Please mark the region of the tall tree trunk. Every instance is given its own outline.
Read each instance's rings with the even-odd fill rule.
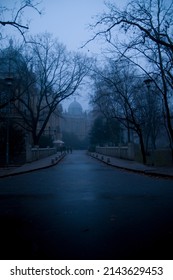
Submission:
[[[140,144],[141,151],[142,155],[143,164],[145,164],[145,166],[147,162],[146,155],[145,147],[143,138],[141,130],[139,130],[138,133]]]
[[[39,137],[38,136],[35,132],[34,130],[32,133],[32,135],[33,145],[36,146],[40,145],[39,144]]]

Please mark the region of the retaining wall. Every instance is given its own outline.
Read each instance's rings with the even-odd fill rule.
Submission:
[[[35,148],[28,148],[27,152],[26,153],[26,162],[30,162],[34,161],[50,156],[57,153],[56,148],[41,148],[37,147]]]
[[[110,147],[96,147],[96,152],[105,155],[120,158],[124,159],[133,160],[134,160],[135,156],[134,149],[134,145],[131,143],[129,143],[128,146],[124,146]]]
[[[108,147],[96,147],[96,152],[107,156],[110,156],[124,159],[133,160],[138,162],[142,162],[142,157],[141,152],[139,146],[132,144],[134,143],[129,143],[128,146]],[[163,149],[159,148],[161,149],[157,149],[154,151],[149,151],[149,153],[147,155],[147,163],[148,165],[161,166],[172,166],[173,163],[172,160],[171,150],[169,149]]]

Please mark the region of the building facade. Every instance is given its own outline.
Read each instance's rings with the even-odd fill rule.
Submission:
[[[69,145],[75,146],[77,148],[85,148],[88,143],[88,136],[91,124],[89,114],[85,111],[83,111],[83,109],[80,103],[74,99],[74,101],[69,105],[68,110],[62,113],[61,124],[61,128],[63,141]]]

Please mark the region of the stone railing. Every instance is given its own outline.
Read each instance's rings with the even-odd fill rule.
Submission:
[[[130,143],[126,146],[125,146],[107,147],[99,147],[101,146],[96,147],[96,152],[105,155],[119,158],[133,160],[135,159],[134,146],[132,143]]]
[[[126,146],[108,147],[96,147],[96,153],[101,154],[107,156],[114,157],[131,160],[134,160],[138,162],[142,162],[142,157],[139,146],[136,145],[132,143],[130,143]],[[161,166],[172,166],[173,163],[171,150],[167,148],[160,148],[154,151],[150,150],[147,155],[147,163],[148,165]]]

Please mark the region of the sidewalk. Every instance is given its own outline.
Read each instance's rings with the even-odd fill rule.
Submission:
[[[137,162],[133,161],[120,159],[95,153],[89,153],[87,154],[94,158],[103,162],[108,165],[125,170],[133,172],[140,173],[152,176],[159,177],[168,178],[173,179],[173,166],[169,167],[163,167],[147,166]],[[57,164],[62,159],[64,158],[65,154],[56,153],[58,154],[54,155],[53,155],[49,157],[35,161],[34,162],[25,164],[19,167],[0,168],[0,178],[17,175],[25,173],[27,173],[41,169],[47,168]]]
[[[0,168],[0,178],[8,177],[9,176],[13,176],[17,175],[32,172],[41,169],[47,168],[57,164],[60,161],[64,158],[65,154],[58,153],[54,155],[52,155],[43,159],[38,160],[30,163],[27,163],[19,167],[13,167],[15,166],[10,167]]]
[[[94,157],[94,158],[103,162],[108,165],[125,170],[133,172],[140,173],[147,175],[158,177],[168,178],[173,179],[173,165],[171,166],[166,167],[162,167],[148,166],[134,161],[121,159],[104,155],[99,154],[95,153],[89,153],[90,156]]]

